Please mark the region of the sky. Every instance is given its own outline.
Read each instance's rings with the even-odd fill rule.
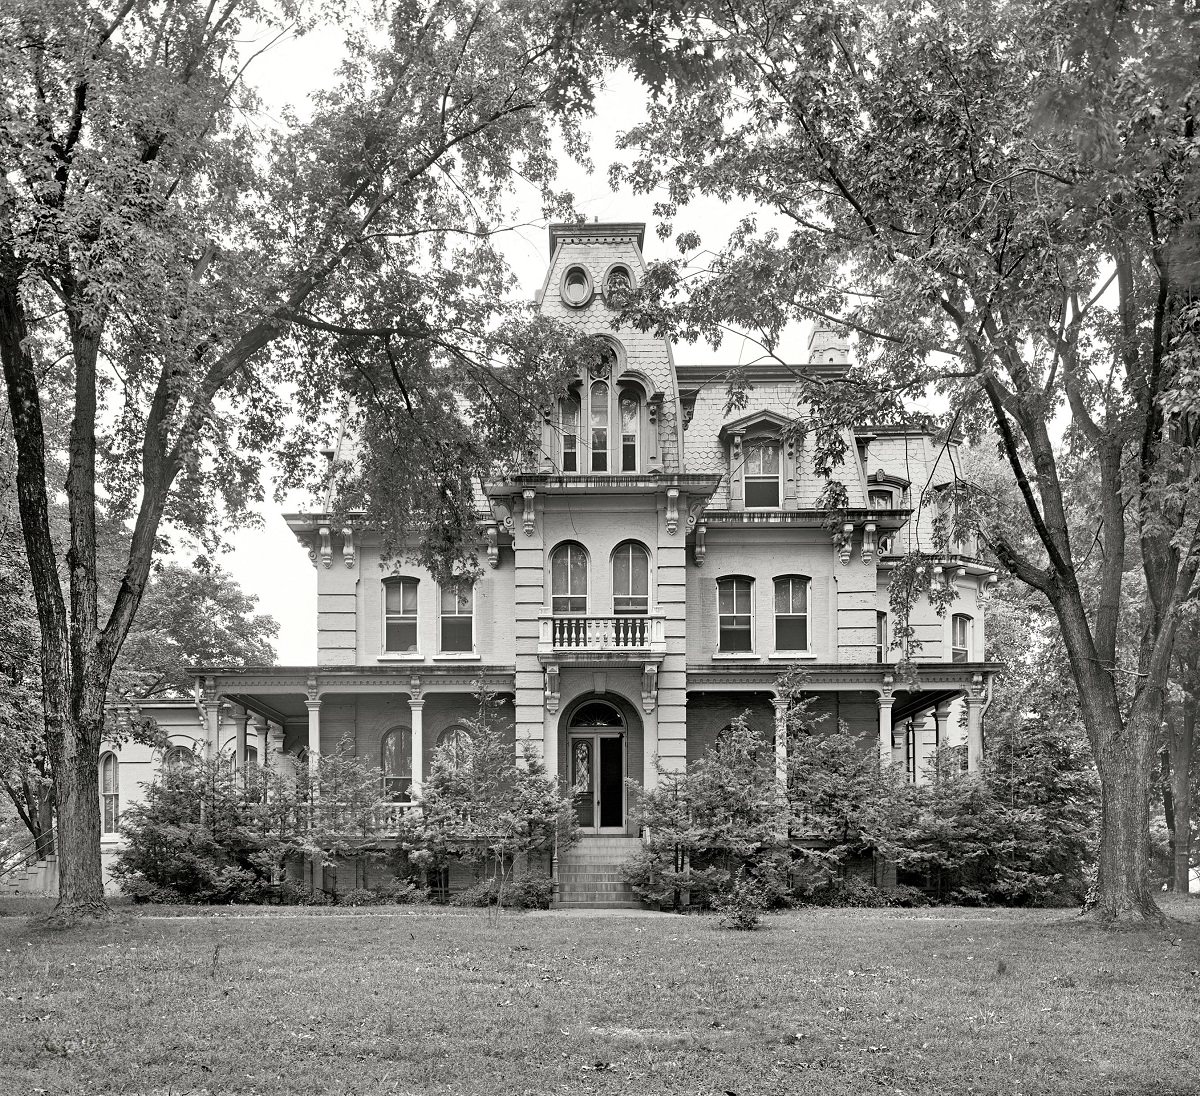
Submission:
[[[276,645],[280,665],[312,665],[316,663],[316,572],[303,547],[295,540],[282,517],[283,512],[309,509],[312,501],[300,496],[289,497],[282,507],[274,501],[274,490],[268,483],[261,513],[263,528],[238,530],[228,541],[230,550],[221,562],[245,589],[259,597],[258,612],[270,614],[281,625]],[[673,256],[674,245],[655,236],[654,197],[612,190],[608,182],[608,166],[624,156],[616,147],[619,135],[644,118],[644,95],[628,73],[614,73],[597,97],[595,115],[590,124],[592,173],[564,156],[559,169],[560,184],[574,193],[578,211],[591,221],[646,221],[645,252],[649,260]],[[285,105],[305,118],[309,95],[332,79],[341,53],[338,33],[320,31],[276,43],[255,60],[247,76],[259,89],[268,119],[277,118]],[[504,235],[502,247],[524,293],[531,299],[542,284],[549,261],[546,226],[536,194],[517,195],[511,224],[520,225]],[[675,230],[696,229],[712,246],[721,243],[748,209],[743,206],[732,208],[710,200],[694,203],[674,219]],[[735,363],[752,360],[758,351],[750,341],[729,338],[717,352],[705,346],[679,347],[677,360]],[[779,353],[794,360],[804,360],[806,333],[799,330],[786,334]],[[245,43],[247,55],[267,44],[271,35],[257,33]]]

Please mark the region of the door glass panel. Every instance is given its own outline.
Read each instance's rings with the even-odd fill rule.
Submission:
[[[576,813],[580,827],[595,827],[594,794],[592,754],[592,739],[575,739],[572,744],[571,761],[571,781]]]
[[[599,782],[600,816],[600,827],[619,827],[624,824],[623,809],[623,760],[622,739],[618,737],[607,737],[599,739],[600,764]]]

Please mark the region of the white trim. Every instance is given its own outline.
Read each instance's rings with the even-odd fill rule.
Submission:
[[[389,652],[376,656],[376,661],[384,662],[397,661],[424,661],[424,656],[419,652],[409,652],[403,653]]]
[[[419,660],[423,657],[420,651],[421,631],[421,614],[420,610],[421,588],[421,580],[418,576],[402,575],[390,575],[380,579],[380,590],[383,596],[380,601],[381,623],[379,660],[402,659]],[[415,628],[416,650],[411,652],[402,652],[390,651],[386,648],[388,616],[387,601],[387,590],[389,585],[398,585],[402,590],[404,582],[413,582],[416,588],[416,607],[412,618]],[[398,619],[409,619],[404,613],[394,614]],[[401,599],[403,608],[403,593]]]
[[[445,589],[444,585],[435,581],[435,650],[434,659],[475,659],[479,657],[478,651],[477,604],[475,584],[470,585],[471,608],[469,616],[471,624],[471,648],[467,651],[447,651],[441,649],[443,640],[442,627],[443,618],[442,597]],[[452,619],[461,619],[464,614],[451,614]]]
[[[753,576],[737,574],[716,576],[716,601],[717,645],[713,654],[713,658],[751,658],[758,659],[757,650],[757,636],[756,632],[758,620],[755,603],[757,590],[757,580]],[[749,617],[750,650],[746,651],[721,651],[721,618],[726,615],[733,616],[745,615],[736,612],[736,594],[735,598],[735,612],[726,614],[720,611],[720,584],[724,581],[744,581],[749,583]]]

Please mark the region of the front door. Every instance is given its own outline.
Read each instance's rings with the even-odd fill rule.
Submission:
[[[619,732],[571,732],[569,737],[570,755],[570,777],[576,814],[580,826],[585,832],[602,833],[623,833],[625,822],[625,782],[624,735]]]

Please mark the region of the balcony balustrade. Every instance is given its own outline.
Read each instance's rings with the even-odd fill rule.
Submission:
[[[597,616],[544,614],[540,617],[539,654],[625,654],[638,658],[665,652],[665,617],[661,615]]]

